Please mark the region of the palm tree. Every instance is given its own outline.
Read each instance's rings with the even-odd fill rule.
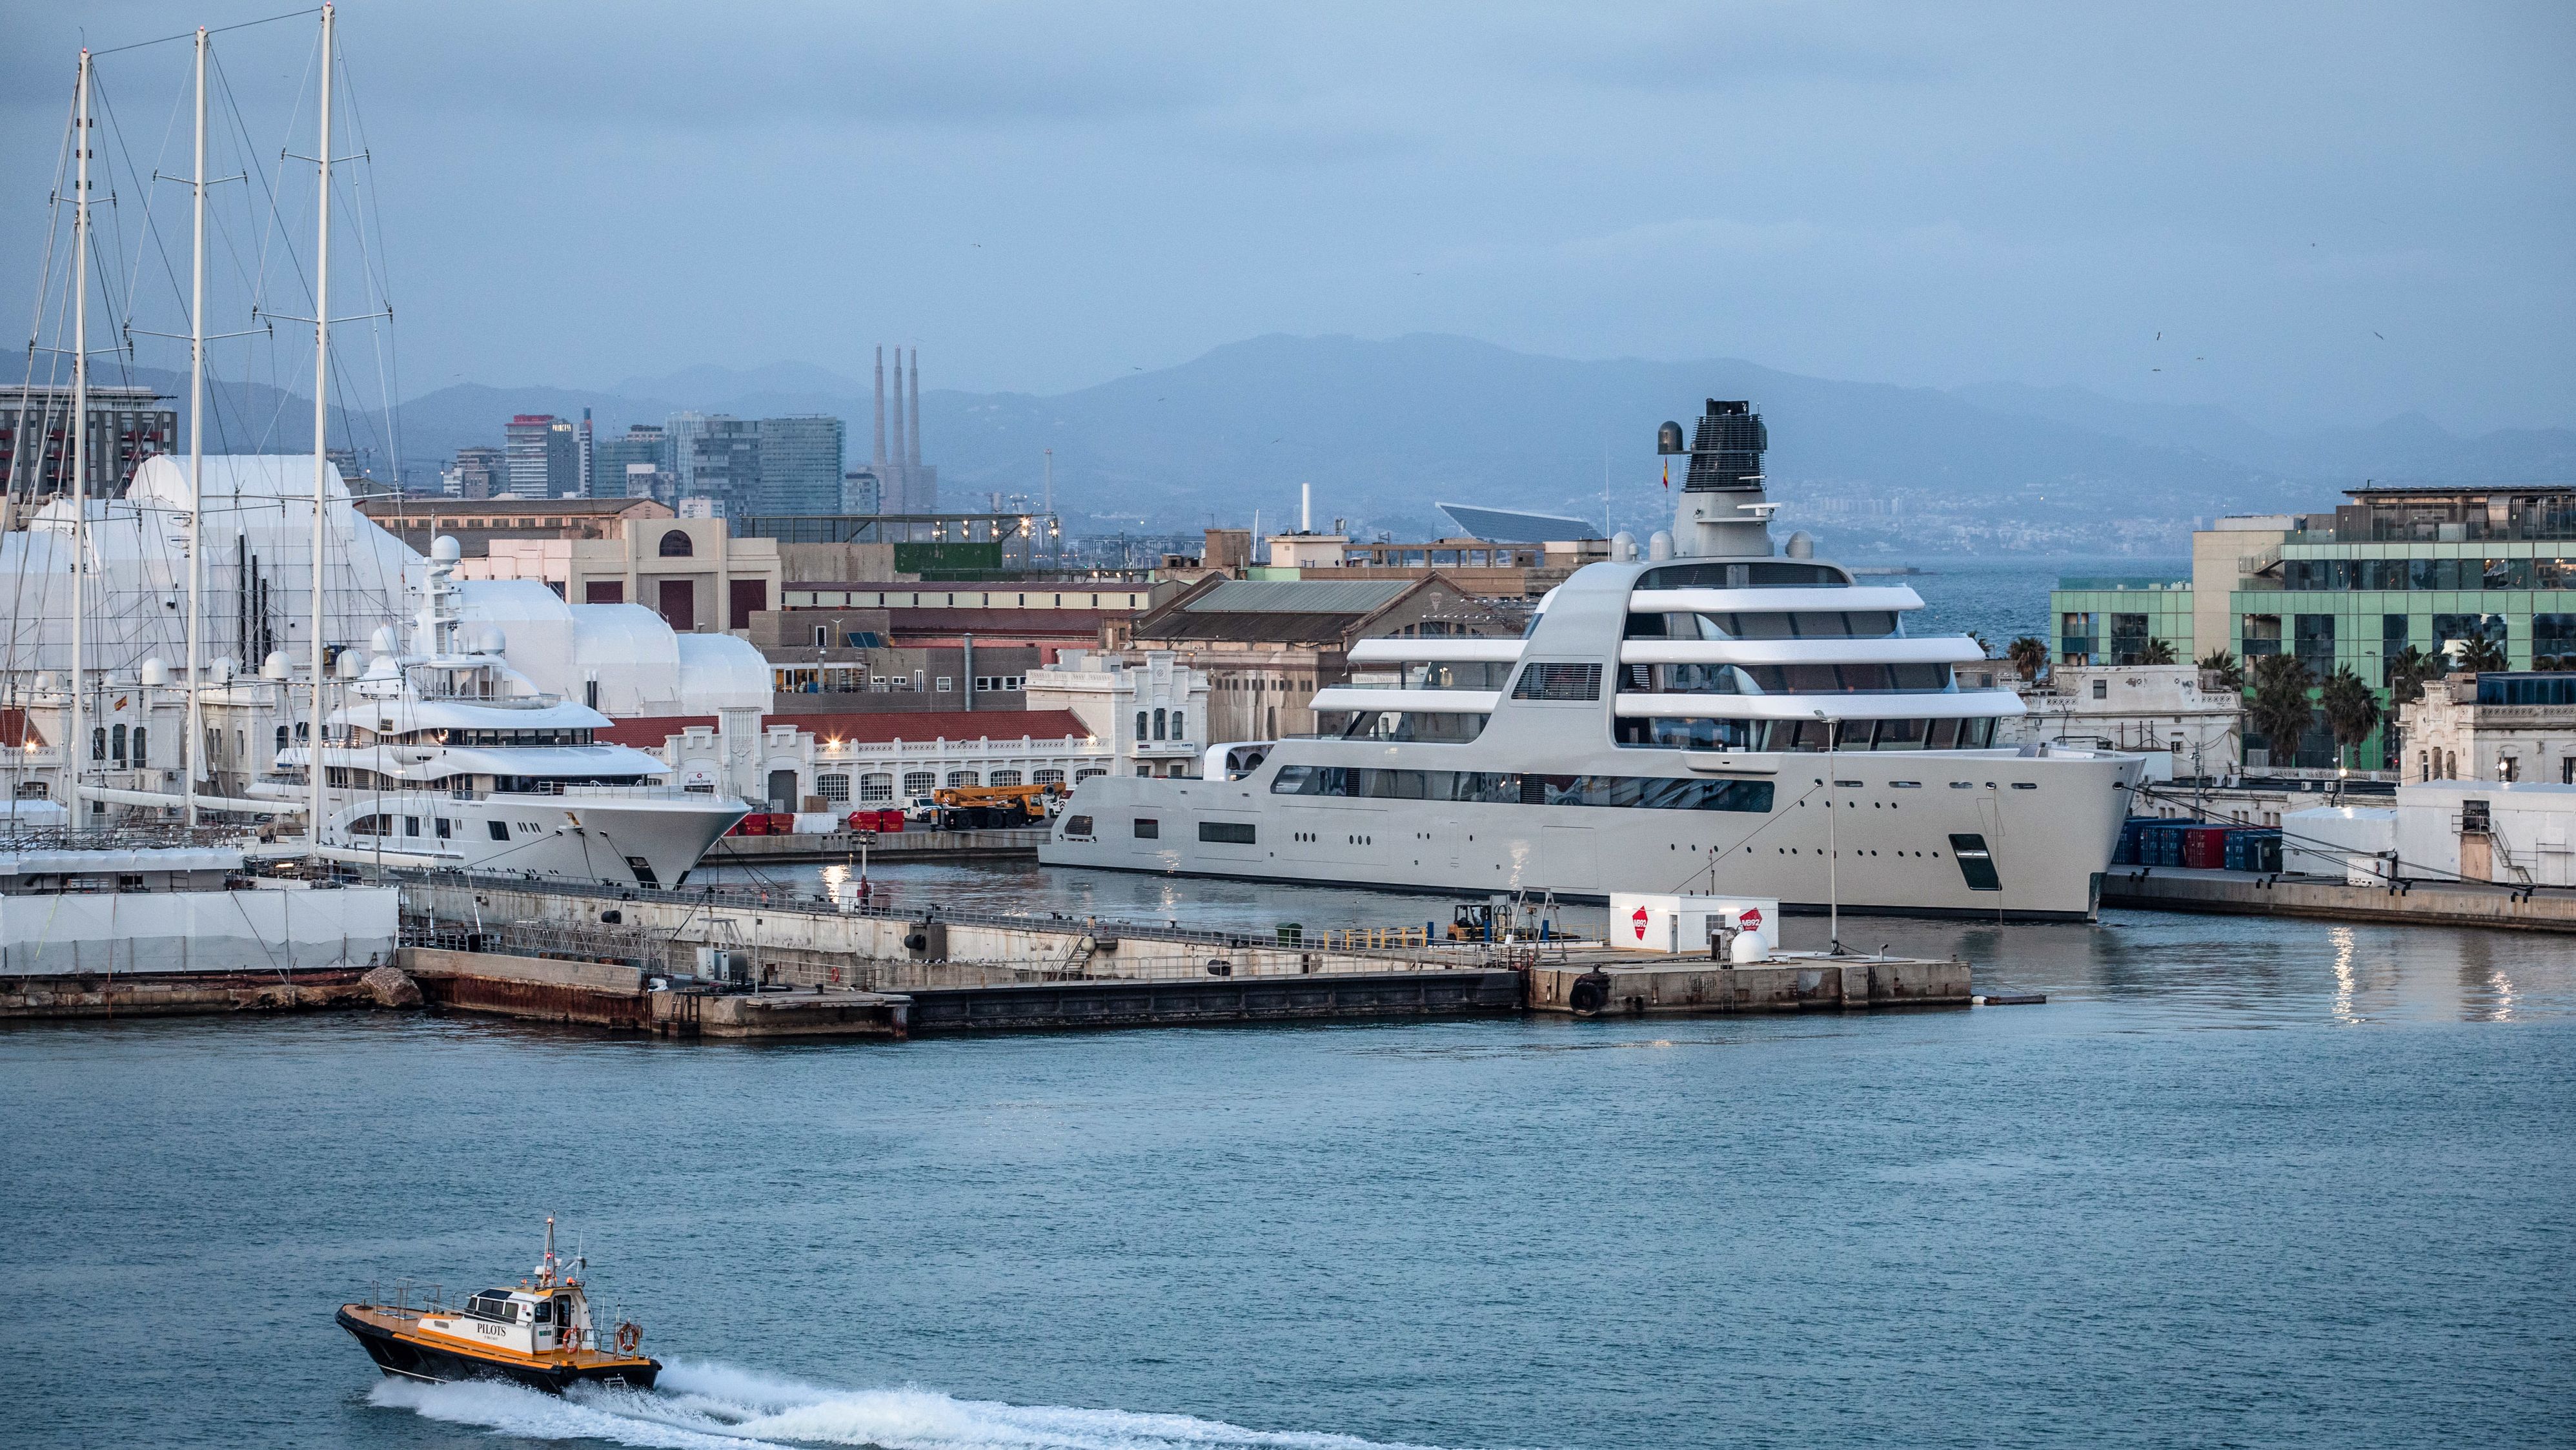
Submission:
[[[2217,675],[2222,686],[2230,691],[2243,689],[2244,675],[2238,662],[2231,652],[2222,647],[2201,658],[2197,664],[2201,671]]]
[[[2440,656],[2427,654],[2410,645],[2387,662],[2387,683],[2395,703],[2404,704],[2415,703],[2422,699],[2425,682],[2440,676],[2444,662]]]
[[[2259,657],[2254,663],[2250,680],[2253,696],[2245,709],[2248,723],[2270,741],[2275,765],[2287,766],[2294,757],[2298,742],[2310,723],[2311,711],[2307,693],[2313,679],[2295,655],[2276,654]]]
[[[1994,647],[1981,631],[1971,630],[1968,636],[1980,649],[1981,658],[1994,659]]]
[[[2008,645],[2006,655],[2024,680],[2034,680],[2048,661],[2049,648],[2046,642],[2038,637],[2025,635],[2015,639]]]
[[[2158,638],[2150,638],[2140,657],[2140,662],[2145,665],[2172,665],[2178,663],[2173,646],[2168,641]]]
[[[2375,692],[2347,666],[2339,666],[2326,680],[2320,690],[2320,701],[2326,722],[2338,746],[2348,752],[2356,749],[2381,724],[2382,710]]]
[[[2507,659],[2503,647],[2495,641],[2482,635],[2467,642],[2459,657],[2459,667],[2464,671],[2472,674],[2490,671],[2500,671],[2507,668]]]

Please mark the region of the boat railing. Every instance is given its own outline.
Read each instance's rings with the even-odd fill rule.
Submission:
[[[116,824],[44,826],[0,824],[0,851],[146,849],[239,846],[243,841],[242,827],[203,825],[192,827],[177,821],[164,822],[120,820]]]
[[[1055,932],[1102,942],[1130,939],[1194,945],[1213,951],[1279,947],[1383,960],[1389,970],[1440,970],[1491,963],[1507,944],[1433,942],[1426,926],[1336,932],[1332,946],[1325,946],[1319,933],[1299,939],[1263,931],[1210,929],[1052,912],[983,911],[908,898],[838,899],[826,894],[748,883],[723,883],[683,889],[613,885],[492,872],[386,867],[375,873],[385,880],[408,880],[430,885],[542,888],[546,893],[605,901],[651,901],[705,908],[748,907],[770,912]],[[438,919],[421,912],[405,917],[405,944],[654,965],[677,939],[667,930],[584,926],[569,936],[533,924]],[[1204,967],[1194,963],[1151,975],[1197,975]],[[1445,959],[1424,960],[1430,947],[1439,948]]]

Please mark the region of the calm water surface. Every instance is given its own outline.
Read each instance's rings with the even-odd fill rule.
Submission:
[[[1649,1023],[1507,1021],[1043,1035],[876,1046],[690,1046],[395,1014],[86,1025],[1,1031],[3,1441],[29,1445],[476,1447],[531,1442],[1035,1447],[1885,1445],[2561,1445],[2576,1439],[2576,971],[2566,942],[2530,936],[2118,914],[2093,927],[1848,921],[1848,941],[1970,954],[1987,984],[2048,991],[2047,1007]],[[505,1387],[391,1385],[329,1320],[335,1303],[405,1277],[466,1290],[525,1272],[548,1211],[591,1248],[599,1288],[672,1366],[662,1393],[554,1399]],[[1156,879],[956,868],[894,876],[902,889],[1042,909],[1168,902]],[[1406,920],[1421,900],[1190,883],[1200,921]]]

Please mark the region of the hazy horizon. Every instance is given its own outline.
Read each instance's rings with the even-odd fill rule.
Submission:
[[[428,9],[361,0],[340,6],[342,45],[372,192],[378,261],[398,311],[401,396],[459,383],[598,389],[702,365],[749,371],[796,359],[864,383],[877,342],[919,346],[925,388],[1054,396],[1262,336],[1451,334],[1574,360],[1735,358],[1819,378],[1947,389],[1999,380],[2152,404],[2215,404],[2275,432],[2374,423],[2415,411],[2456,432],[2576,425],[2576,203],[2575,13],[2560,7],[2201,6],[2125,15],[2018,6],[1306,9],[1288,15],[1167,8],[513,7],[476,0]],[[0,5],[0,299],[30,315],[75,53],[272,16],[270,5],[141,0],[109,9]],[[310,19],[217,35],[246,155],[273,179],[279,147],[310,153]],[[124,175],[187,171],[184,42],[101,55]],[[169,328],[171,300],[141,256],[119,255],[141,297],[137,326]],[[182,190],[127,181],[118,219],[132,232],[146,203],[174,216]],[[137,361],[170,366],[169,345],[141,340]]]

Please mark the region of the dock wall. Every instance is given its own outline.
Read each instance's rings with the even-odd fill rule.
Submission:
[[[133,975],[15,973],[0,977],[0,1020],[85,1019],[294,1011],[373,1006],[376,999],[360,981],[365,968],[347,967],[290,974],[270,972],[157,972]]]
[[[2472,927],[2576,933],[2576,892],[2471,883],[2434,882],[2358,885],[2321,877],[2265,876],[2226,871],[2156,868],[2118,870],[2105,877],[2102,898],[2104,907]]]
[[[1971,1000],[1971,967],[1963,961],[1808,959],[1769,965],[1742,965],[1729,968],[1706,962],[1638,966],[1590,964],[1544,965],[1531,969],[1528,1006],[1535,1011],[1575,1013],[1576,986],[1588,976],[1599,984],[1604,1005],[1583,1015],[1603,1016],[1857,1009],[1908,1006],[1966,1006]]]

